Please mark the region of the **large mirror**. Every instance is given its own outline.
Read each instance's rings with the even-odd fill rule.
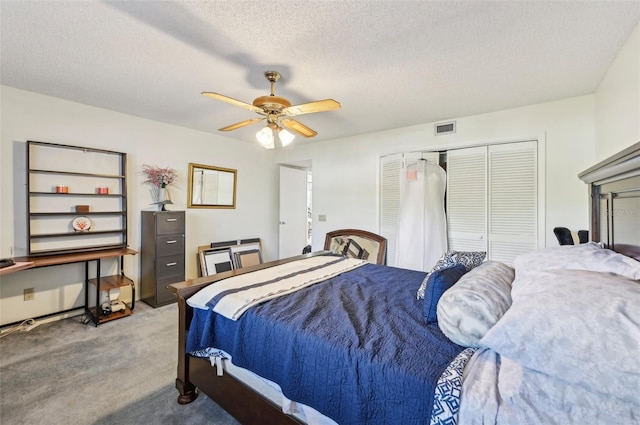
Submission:
[[[190,163],[189,168],[188,199],[188,208],[235,208],[236,200],[236,184],[237,170],[212,166]]]

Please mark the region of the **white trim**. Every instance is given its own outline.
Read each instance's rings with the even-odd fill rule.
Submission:
[[[546,247],[546,238],[547,234],[546,229],[546,132],[542,132],[537,139],[537,159],[538,167],[537,171],[538,207],[538,241],[537,245],[539,249]]]
[[[545,132],[541,135],[535,136],[529,136],[507,137],[502,138],[468,141],[451,142],[451,143],[431,145],[423,149],[407,151],[408,152],[445,152],[451,150],[461,149],[473,147],[512,143],[532,141],[538,141],[545,137]],[[380,158],[392,155],[401,154],[404,152],[395,152],[379,156]]]

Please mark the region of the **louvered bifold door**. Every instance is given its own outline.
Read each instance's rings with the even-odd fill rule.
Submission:
[[[380,157],[380,235],[387,239],[387,264],[393,266],[395,262],[395,252],[397,225],[400,201],[400,187],[399,178],[402,165],[402,153]]]
[[[447,208],[448,240],[449,250],[468,251],[487,251],[487,146],[447,151]]]
[[[489,180],[488,189],[489,205],[488,253],[487,258],[512,264],[515,257],[520,254],[537,248],[538,223],[537,210],[537,143],[534,141],[488,146],[488,160]]]

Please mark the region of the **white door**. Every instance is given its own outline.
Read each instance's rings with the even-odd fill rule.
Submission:
[[[486,146],[447,151],[447,208],[448,242],[449,250],[466,251],[487,251],[487,150]]]
[[[490,259],[512,264],[515,257],[519,254],[537,249],[538,230],[537,141],[488,146],[488,209],[489,213],[488,224],[488,252]]]
[[[518,254],[536,249],[539,236],[537,154],[537,141],[530,141],[486,146],[448,151],[448,175],[447,204],[449,249],[467,251],[487,251],[487,260],[492,260],[511,263]]]
[[[281,166],[280,171],[279,233],[279,258],[285,258],[301,254],[303,249],[307,244],[307,176],[305,170]]]

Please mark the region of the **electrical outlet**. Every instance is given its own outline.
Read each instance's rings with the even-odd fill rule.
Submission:
[[[24,291],[24,301],[34,300],[35,296],[34,288],[25,288]]]

